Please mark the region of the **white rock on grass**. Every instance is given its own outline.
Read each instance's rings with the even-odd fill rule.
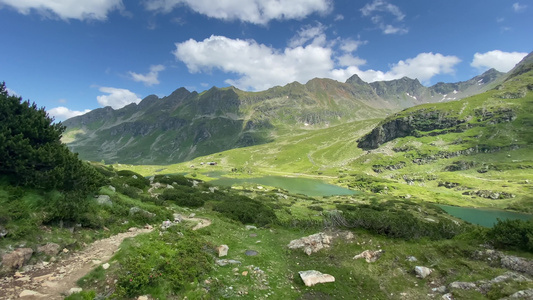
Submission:
[[[429,268],[422,266],[416,266],[415,268],[415,272],[417,275],[417,277],[424,278],[425,278],[431,274],[432,272],[433,271]]]
[[[322,283],[335,282],[335,278],[331,275],[327,274],[324,274],[318,271],[314,270],[309,270],[307,271],[300,271],[299,274],[305,285],[309,287],[314,285],[317,284]]]
[[[227,245],[222,245],[218,247],[217,248],[218,256],[221,257],[227,256],[229,248]]]

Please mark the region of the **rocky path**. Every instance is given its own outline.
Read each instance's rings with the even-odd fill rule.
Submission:
[[[153,229],[142,229],[132,228],[127,232],[121,233],[108,238],[96,241],[79,252],[73,253],[66,258],[56,262],[50,263],[44,262],[31,266],[27,266],[25,271],[16,272],[14,276],[11,276],[0,279],[0,300],[17,299],[62,299],[69,294],[76,291],[76,282],[92,270],[98,266],[106,263],[119,248],[124,239],[133,237],[139,234],[151,232]],[[189,221],[198,223],[191,230],[197,230],[211,225],[211,220],[203,218],[189,217],[182,217],[182,221]]]
[[[129,231],[104,239],[96,241],[80,251],[72,254],[65,259],[52,263],[45,262],[34,265],[24,272],[18,272],[12,277],[6,277],[0,280],[0,299],[63,299],[70,291],[75,289],[77,280],[84,276],[94,268],[107,262],[119,248],[120,245],[124,239],[133,237],[139,234],[150,232],[153,229],[139,229],[133,228]]]

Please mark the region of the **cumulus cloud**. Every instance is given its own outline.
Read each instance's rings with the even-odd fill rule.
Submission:
[[[418,79],[424,82],[438,74],[454,72],[454,66],[461,61],[456,56],[445,56],[441,54],[422,53],[413,58],[393,64],[388,71],[363,70],[359,69],[366,61],[350,53],[334,51],[331,47],[315,45],[311,43],[306,46],[287,47],[283,49],[276,49],[252,40],[231,39],[226,37],[214,35],[201,41],[197,41],[192,39],[176,44],[176,49],[173,53],[177,59],[185,63],[191,73],[209,72],[216,69],[237,75],[237,79],[227,79],[226,83],[230,84],[242,89],[263,90],[276,85],[282,85],[295,81],[304,83],[315,77],[324,77],[344,81],[352,75],[357,74],[367,81],[386,80],[396,79],[406,76]],[[355,47],[347,47],[348,51]]]
[[[408,33],[408,30],[403,23],[405,15],[398,6],[391,4],[384,0],[375,0],[372,2],[367,4],[362,8],[360,10],[363,16],[371,18],[369,19],[380,28],[384,34],[404,34]],[[389,23],[393,22],[397,24],[396,26],[391,24]],[[392,15],[392,21],[390,18]]]
[[[53,18],[58,17],[64,20],[72,19],[85,20],[91,19],[98,20],[106,20],[109,12],[116,10],[123,10],[124,6],[121,0],[78,0],[74,1],[70,0],[56,0],[52,1],[48,0],[0,0],[0,8],[4,5],[11,7],[18,11],[20,13],[26,15],[33,11],[40,13],[44,16]]]
[[[455,71],[454,67],[462,60],[455,56],[446,56],[439,53],[433,54],[435,53],[419,53],[416,57],[403,60],[401,60],[397,63],[393,64],[389,70],[385,72],[377,70],[362,70],[357,66],[350,66],[346,68],[332,70],[332,77],[340,79],[347,78],[356,73],[363,81],[369,82],[398,79],[404,77],[415,78],[423,82],[427,82],[434,76],[440,74],[451,74]]]
[[[293,47],[303,46],[309,42],[313,45],[317,46],[321,46],[325,45],[326,41],[326,36],[324,32],[326,28],[323,24],[319,23],[318,25],[314,26],[305,26],[298,31],[297,35],[292,38],[289,42],[289,47],[295,48]]]
[[[77,116],[85,114],[91,111],[90,109],[87,109],[83,111],[70,110],[69,108],[63,106],[59,106],[51,109],[47,111],[50,116],[54,117],[56,121],[61,121]]]
[[[147,86],[151,86],[155,84],[159,84],[160,83],[158,79],[159,72],[165,70],[165,66],[161,65],[153,65],[151,66],[150,67],[150,71],[146,74],[141,74],[133,72],[130,71],[129,74],[134,81],[138,82],[142,82]]]
[[[505,52],[498,50],[495,50],[484,53],[475,53],[471,66],[483,70],[494,68],[501,72],[506,72],[510,71],[513,67],[525,57],[529,53],[523,52]]]
[[[527,5],[521,5],[521,4],[517,2],[513,4],[512,7],[515,12],[520,12],[524,11],[527,7]]]
[[[121,108],[131,103],[138,103],[142,100],[135,94],[127,89],[123,89],[110,87],[100,87],[99,91],[109,95],[103,95],[97,96],[97,100],[100,105],[105,106],[110,106],[115,109]]]
[[[207,16],[213,18],[229,21],[238,20],[255,24],[260,24],[264,25],[273,20],[302,19],[313,13],[329,13],[332,9],[333,5],[331,0],[249,0],[245,1],[239,0],[146,0],[145,5],[148,10],[159,11],[167,13],[171,11],[177,6],[184,5],[196,12]]]

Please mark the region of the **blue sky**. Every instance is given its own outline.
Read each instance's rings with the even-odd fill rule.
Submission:
[[[181,87],[201,92],[213,86],[222,87],[233,85],[244,90],[256,91],[296,81],[304,83],[315,77],[331,78],[342,82],[355,73],[365,81],[390,80],[406,76],[419,79],[425,85],[466,80],[493,67],[505,73],[533,48],[533,3],[528,0],[511,1],[499,0],[411,0],[407,1],[377,0],[152,0],[133,1],[112,0],[0,0],[0,25],[4,45],[0,49],[0,81],[5,81],[10,92],[43,106],[59,121],[99,107],[110,106],[118,108],[152,94],[164,96]]]

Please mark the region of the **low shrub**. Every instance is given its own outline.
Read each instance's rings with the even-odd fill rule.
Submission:
[[[234,220],[239,221],[244,224],[255,224],[262,226],[276,222],[277,218],[273,209],[261,202],[244,196],[236,195],[231,197],[225,197],[224,201],[217,202],[213,204],[213,209]]]
[[[195,232],[179,226],[174,226],[165,231],[160,237],[158,232],[149,235],[141,236],[125,246],[116,258],[119,264],[117,271],[118,279],[113,297],[122,299],[135,297],[146,293],[148,289],[152,290],[157,288],[168,289],[170,294],[174,294],[181,290],[187,284],[196,281],[212,269],[212,256],[205,250],[208,244],[200,235]]]
[[[520,220],[501,220],[499,219],[493,228],[489,230],[487,237],[494,246],[501,249],[523,250],[524,251],[533,252],[533,220],[524,221]]]

